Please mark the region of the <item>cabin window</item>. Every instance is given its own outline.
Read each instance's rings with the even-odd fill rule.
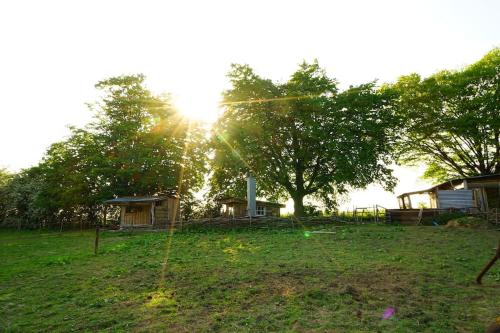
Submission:
[[[259,216],[265,216],[266,214],[266,208],[263,206],[257,206],[256,209],[256,215]]]
[[[156,201],[155,204],[155,206],[163,206],[163,201]]]

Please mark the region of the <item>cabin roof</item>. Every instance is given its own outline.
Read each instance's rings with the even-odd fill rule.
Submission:
[[[234,197],[229,197],[221,200],[220,199],[220,203],[225,204],[247,204],[247,200],[245,199],[238,198]],[[285,208],[285,205],[280,203],[264,201],[256,200],[256,203],[259,204],[263,205],[272,206],[283,208]]]
[[[148,203],[152,202],[161,201],[167,199],[170,196],[133,196],[131,197],[119,197],[112,199],[104,201],[105,204],[114,204],[133,203]]]
[[[427,189],[417,191],[413,191],[400,194],[398,198],[409,195],[427,193],[437,191],[435,190],[453,189],[455,185],[458,185],[464,182],[464,180],[487,180],[498,179],[500,182],[500,173],[495,174],[487,175],[474,176],[461,178],[455,178],[439,184]]]

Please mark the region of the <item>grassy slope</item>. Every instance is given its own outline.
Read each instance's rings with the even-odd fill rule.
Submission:
[[[180,331],[278,331],[299,332],[318,331],[359,332],[481,332],[500,312],[500,264],[496,265],[485,278],[483,287],[474,284],[474,277],[493,253],[499,233],[485,230],[448,230],[432,227],[346,226],[330,227],[337,234],[313,234],[306,238],[302,230],[220,230],[174,233],[169,250],[166,235],[158,233],[103,233],[101,252],[97,257],[93,256],[93,232],[46,233],[30,232],[0,232],[0,331]],[[389,306],[396,307],[394,319],[381,321],[381,313]]]

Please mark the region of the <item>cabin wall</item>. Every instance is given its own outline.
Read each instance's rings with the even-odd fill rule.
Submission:
[[[423,218],[429,217],[436,216],[443,212],[442,210],[436,209],[387,209],[385,215],[386,213],[386,221],[390,221],[390,223],[398,223],[404,225],[415,225]]]
[[[177,198],[169,198],[167,199],[168,205],[168,209],[169,213],[168,216],[169,222],[172,221],[179,221],[181,217],[180,214],[180,206],[179,199]]]
[[[247,215],[247,207],[246,203],[233,203],[229,204],[225,204],[227,208],[225,212],[221,215],[228,217],[246,217]],[[280,208],[273,205],[265,205],[257,203],[258,208],[259,207],[264,206],[265,208],[265,216],[272,216],[279,217],[280,215]],[[233,213],[231,215],[230,211],[231,209]]]
[[[172,221],[178,221],[180,218],[180,213],[179,200],[176,198],[168,198],[161,201],[156,201],[154,209],[155,219],[154,224],[154,228],[165,228],[169,226]]]
[[[159,228],[166,227],[168,223],[169,220],[168,215],[168,211],[167,200],[163,200],[155,203],[154,212],[155,216],[154,225],[155,228]]]
[[[468,188],[475,190],[475,195],[476,201],[481,210],[486,211],[493,208],[500,208],[500,181],[496,179],[491,179],[489,180],[470,180],[468,183]]]
[[[488,209],[496,208],[500,208],[500,187],[496,188],[485,188],[484,191],[486,192],[486,196],[488,207]]]
[[[280,208],[275,206],[267,206],[266,209],[266,216],[280,217]]]
[[[128,226],[151,225],[151,221],[150,204],[146,205],[133,205],[121,206],[120,223],[121,225]]]
[[[229,211],[227,216],[232,217],[232,216],[237,217],[245,217],[247,214],[247,207],[246,203],[236,203],[228,205],[228,207],[232,207],[233,211],[233,215],[229,214]]]
[[[244,215],[240,215],[242,214],[241,208],[242,210],[242,204],[234,203],[228,203],[226,204],[222,204],[225,206],[225,210],[221,213],[221,216],[228,217],[241,217],[245,215],[246,213],[246,209]]]

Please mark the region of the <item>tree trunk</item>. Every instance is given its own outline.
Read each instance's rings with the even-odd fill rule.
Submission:
[[[293,197],[294,205],[294,216],[296,217],[300,217],[304,216],[304,206],[303,201],[304,195],[300,194],[298,194]]]

